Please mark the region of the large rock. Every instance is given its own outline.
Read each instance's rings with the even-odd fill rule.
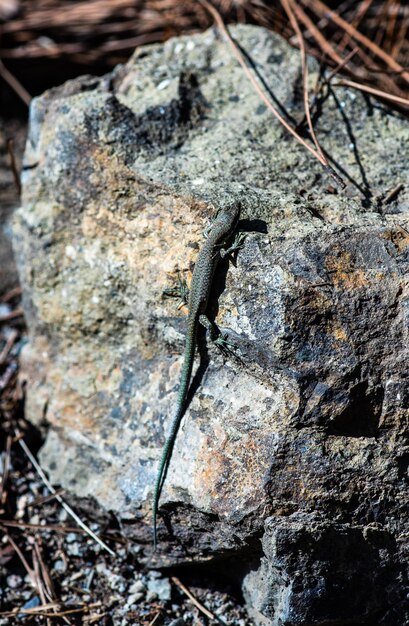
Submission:
[[[406,603],[408,538],[407,501],[409,447],[405,432],[409,408],[408,359],[409,199],[407,181],[408,124],[402,117],[352,91],[337,89],[322,100],[316,122],[318,137],[349,185],[338,194],[320,165],[287,134],[260,102],[224,41],[213,31],[138,50],[127,65],[102,78],[83,77],[34,100],[25,160],[24,201],[14,230],[31,339],[23,358],[28,382],[27,412],[30,419],[51,424],[41,460],[53,479],[78,496],[91,497],[126,521],[127,533],[151,551],[152,495],[161,450],[175,407],[187,317],[161,294],[182,270],[189,278],[205,227],[217,206],[240,201],[247,240],[235,263],[219,267],[210,309],[220,326],[228,330],[240,356],[226,358],[200,340],[200,366],[193,383],[195,391],[179,432],[161,502],[160,549],[151,562],[160,565],[219,557],[240,557],[246,600],[258,622],[270,624],[403,624],[409,615]],[[238,27],[233,30],[278,101],[294,121],[303,117],[298,53],[272,33],[253,27]],[[406,186],[392,201],[382,202],[389,190],[402,181]],[[311,85],[317,79],[317,64],[311,61]]]

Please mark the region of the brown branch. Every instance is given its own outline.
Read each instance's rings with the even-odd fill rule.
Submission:
[[[409,26],[409,19],[405,16],[402,20],[400,28],[394,42],[393,43],[393,47],[391,51],[391,56],[397,58],[406,39],[407,33]]]
[[[0,316],[0,323],[5,322],[24,316],[24,312],[22,308],[18,308],[8,313]]]
[[[29,577],[34,587],[39,591],[38,581],[35,573],[34,569],[30,567],[24,555],[18,546],[11,537],[10,535],[6,534],[4,536],[6,540],[10,543],[19,557],[21,562]],[[1,521],[0,526],[1,528]]]
[[[32,552],[32,560],[33,562],[35,575],[38,582],[37,587],[40,598],[43,605],[47,603],[52,598],[47,597],[44,582],[41,576],[40,568],[40,564],[38,558],[36,549],[36,545],[34,542],[34,546]],[[46,626],[51,626],[49,619],[49,615],[46,618]]]
[[[14,287],[9,291],[4,294],[0,299],[0,302],[4,302],[3,303],[7,302],[12,299],[21,295],[22,291],[21,287]]]
[[[7,493],[5,488],[8,478],[9,471],[11,463],[10,461],[12,438],[9,434],[7,437],[4,455],[3,469],[0,486],[0,506],[3,506],[7,498]]]
[[[0,612],[0,616],[11,617],[21,614],[27,615],[47,617],[61,617],[81,613],[88,613],[93,608],[99,607],[101,603],[95,603],[89,606],[85,605],[82,607],[58,611],[52,613],[46,612],[50,609],[57,607],[57,603],[47,603],[40,606],[26,609],[22,608],[17,608],[11,611]]]
[[[358,49],[356,46],[354,49],[350,51],[341,64],[339,64],[332,70],[327,78],[326,77],[326,82],[329,83],[333,77],[341,71],[355,55],[357,53]]]
[[[315,11],[316,10],[320,15],[324,15],[329,18],[338,26],[344,30],[354,39],[358,41],[370,50],[375,55],[382,59],[391,69],[398,71],[403,79],[409,83],[409,73],[389,54],[385,52],[373,42],[327,6],[320,0],[315,0],[312,2],[309,0],[301,0],[301,3]]]
[[[404,184],[402,183],[398,183],[392,190],[388,192],[383,201],[384,204],[388,204],[395,200],[400,193],[404,188]]]
[[[302,22],[312,36],[316,41],[323,52],[337,64],[342,64],[343,60],[341,56],[337,53],[314,23],[303,10],[298,4],[294,4],[294,10],[298,19]]]
[[[5,345],[1,351],[0,354],[0,365],[2,365],[6,360],[8,355],[14,344],[15,343],[18,336],[18,333],[14,328],[10,333],[8,337]],[[1,503],[1,499],[0,497],[0,501]]]
[[[48,531],[65,534],[66,533],[71,533],[84,534],[88,535],[88,531],[78,527],[62,526],[47,524],[38,524],[19,522],[12,520],[4,520],[2,519],[0,524],[7,527],[17,528],[23,530],[27,529],[44,531]],[[119,535],[115,535],[106,533],[101,536],[110,539],[120,544],[125,544],[126,540]],[[55,497],[54,493],[52,497]]]
[[[373,2],[373,0],[363,0],[358,7],[358,9],[356,14],[351,22],[356,29],[361,22],[363,18],[369,9]],[[343,51],[349,42],[351,38],[348,34],[344,32],[343,37],[338,47],[339,51]]]

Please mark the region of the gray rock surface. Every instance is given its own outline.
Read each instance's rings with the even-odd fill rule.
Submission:
[[[354,92],[339,88],[323,97],[316,125],[319,138],[349,185],[338,194],[322,169],[276,122],[258,99],[224,42],[213,31],[140,49],[127,65],[102,78],[82,77],[34,100],[25,160],[24,200],[14,228],[31,341],[23,355],[28,387],[27,417],[51,425],[40,460],[55,481],[80,497],[92,498],[121,517],[129,536],[151,549],[151,500],[159,456],[176,401],[186,315],[161,295],[181,270],[189,278],[206,224],[218,204],[237,200],[243,207],[242,229],[249,233],[235,263],[219,267],[210,310],[237,346],[241,358],[224,358],[202,340],[194,393],[176,443],[161,502],[160,549],[151,562],[155,567],[194,560],[206,561],[219,557],[238,559],[248,606],[259,624],[403,624],[409,617],[407,604],[408,534],[408,339],[409,197],[407,181],[408,121]],[[277,99],[295,122],[303,119],[298,52],[264,29],[243,26],[232,29]],[[382,201],[399,182],[405,187],[389,204]],[[311,86],[317,79],[318,65],[311,60]]]
[[[315,514],[295,513],[287,518],[273,517],[266,520],[261,566],[255,573],[250,572],[244,580],[243,589],[255,621],[264,624],[374,624],[377,617],[381,623],[399,624],[407,609],[407,599],[400,575],[400,568],[396,558],[396,545],[392,535],[382,525],[375,523],[364,525],[343,524],[320,519]]]

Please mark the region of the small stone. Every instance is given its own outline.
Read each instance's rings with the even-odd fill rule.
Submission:
[[[32,609],[37,607],[41,604],[41,600],[38,596],[34,596],[23,605],[22,609]],[[16,616],[19,618],[23,618],[27,619],[27,615],[24,613],[20,613]]]
[[[145,594],[144,592],[138,592],[128,596],[126,599],[126,603],[128,606],[132,606],[134,604],[138,602],[143,598],[144,598]]]
[[[105,564],[106,563],[98,563],[95,568],[98,573],[108,578],[109,577],[112,575],[112,570],[108,568]]]
[[[9,588],[14,589],[20,587],[23,581],[21,577],[17,575],[13,574],[7,577],[7,584]]]
[[[29,501],[29,498],[27,494],[25,494],[17,498],[17,510],[15,516],[16,519],[21,519],[25,514],[26,508]]]
[[[75,542],[70,544],[67,546],[67,553],[72,556],[80,556],[81,554],[81,545],[79,542]]]
[[[0,316],[4,316],[8,315],[11,311],[11,307],[6,303],[0,303]]]
[[[165,578],[158,578],[157,576],[158,572],[151,572],[151,576],[147,583],[147,587],[148,591],[147,596],[147,601],[149,602],[155,599],[166,601],[170,600],[171,596],[171,585],[169,579]]]
[[[108,583],[111,588],[112,589],[121,593],[123,593],[126,589],[126,584],[125,579],[121,576],[116,574],[112,574],[108,579]]]
[[[141,580],[139,579],[130,585],[128,592],[131,594],[133,594],[143,592],[145,591],[145,586]]]
[[[65,572],[66,570],[66,565],[64,561],[62,560],[56,560],[53,565],[53,569],[58,572]]]

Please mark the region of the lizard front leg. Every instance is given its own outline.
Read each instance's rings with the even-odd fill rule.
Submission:
[[[189,289],[186,281],[179,271],[177,277],[177,284],[173,287],[166,289],[162,292],[164,296],[169,297],[179,298],[179,301],[177,307],[179,309],[188,304],[189,293]]]

